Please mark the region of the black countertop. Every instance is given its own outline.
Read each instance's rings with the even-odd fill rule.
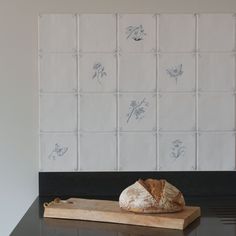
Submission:
[[[55,197],[39,197],[34,202],[11,234],[13,236],[50,236],[90,236],[94,235],[101,236],[139,236],[143,235],[181,236],[185,235],[194,236],[223,236],[221,235],[230,236],[236,236],[236,197],[197,197],[187,198],[186,201],[187,205],[193,205],[201,207],[202,216],[187,227],[184,231],[136,226],[117,224],[94,222],[73,220],[51,219],[43,218],[43,203],[53,200]],[[112,199],[107,196],[102,199]],[[63,199],[67,199],[69,197],[60,197]]]

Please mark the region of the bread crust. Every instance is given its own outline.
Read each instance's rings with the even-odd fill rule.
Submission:
[[[138,213],[158,213],[177,212],[183,210],[185,203],[182,193],[175,187],[169,183],[165,180],[148,179],[144,180],[140,179],[132,185],[126,188],[121,194],[119,200],[119,204],[122,209]]]

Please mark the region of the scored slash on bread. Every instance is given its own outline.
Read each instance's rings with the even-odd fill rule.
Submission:
[[[169,183],[165,180],[149,179],[145,180],[140,179],[122,191],[119,198],[119,204],[122,209],[138,213],[164,213],[177,212],[183,210],[185,205],[185,201],[183,196],[181,192],[174,186]]]

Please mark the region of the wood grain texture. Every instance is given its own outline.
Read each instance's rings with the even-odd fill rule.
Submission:
[[[159,214],[137,214],[120,209],[118,201],[98,200],[92,200],[76,198],[71,198],[64,201],[52,202],[45,206],[44,217],[51,218],[73,219],[82,220],[117,223],[125,224],[155,227],[184,230],[182,229],[186,228],[193,221],[200,216],[200,207],[191,207],[189,206],[185,207],[183,211],[177,213]]]

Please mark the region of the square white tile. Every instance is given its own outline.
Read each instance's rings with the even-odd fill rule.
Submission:
[[[115,131],[116,129],[116,95],[114,94],[87,94],[85,95],[81,95],[80,98],[80,129],[83,131]]]
[[[116,49],[116,15],[114,14],[81,14],[79,20],[79,29],[80,33],[79,40],[80,50],[83,52],[114,52]]]
[[[48,133],[46,134],[42,134],[40,135],[41,145],[40,149],[41,151],[41,167],[40,167],[42,171],[73,171],[77,169],[77,134],[56,134]]]
[[[119,16],[119,33],[120,47],[121,51],[128,52],[148,52],[155,51],[156,49],[156,39],[157,25],[159,24],[156,24],[157,18],[155,14],[122,14],[120,15]]]
[[[163,133],[159,135],[159,165],[160,165],[159,169],[162,171],[190,171],[195,170],[195,166],[196,144],[196,134],[194,133],[179,133],[163,134]]]
[[[234,130],[235,128],[235,97],[233,93],[232,94],[226,93],[213,93],[211,94],[200,94],[199,97],[199,129],[202,130]]]
[[[144,92],[152,91],[152,92],[156,90],[156,65],[157,67],[156,55],[152,54],[122,54],[120,57],[120,62],[119,85],[120,91],[146,91]]]
[[[196,20],[194,14],[161,14],[160,17],[160,50],[163,52],[191,52],[195,50],[195,31]]]
[[[40,127],[42,131],[77,131],[77,109],[78,105],[77,101],[78,99],[77,95],[67,94],[60,95],[58,94],[52,95],[46,94],[48,95],[41,95],[40,98]]]
[[[39,49],[43,52],[75,52],[77,43],[76,42],[77,35],[76,34],[77,30],[76,29],[76,25],[77,18],[75,14],[43,14],[39,16]]]
[[[198,32],[199,40],[198,38],[200,52],[201,51],[229,51],[234,50],[235,44],[234,40],[235,32],[235,18],[233,14],[201,14],[199,15],[198,30],[199,34]]]
[[[80,170],[85,171],[113,171],[117,169],[116,156],[116,141],[117,137],[115,133],[83,133],[80,137]]]
[[[196,59],[194,54],[161,54],[159,58],[159,90],[162,91],[194,91],[196,82],[195,81],[195,63]]]
[[[80,91],[83,92],[115,92],[116,90],[116,85],[117,79],[116,81],[117,73],[117,60],[116,55],[110,54],[83,54],[81,55],[80,56],[79,63],[79,67]]]
[[[198,71],[199,79],[199,89],[204,90],[234,90],[235,82],[235,55],[231,54],[222,54],[224,53],[216,54],[207,54],[203,53],[205,54],[200,54],[199,59]]]
[[[139,93],[141,94],[121,94],[120,97],[119,101],[120,107],[120,112],[119,116],[120,120],[120,130],[123,131],[145,131],[143,130],[149,131],[156,130],[156,95],[152,94],[143,94]]]
[[[72,54],[44,54],[39,57],[40,63],[40,86],[41,92],[73,92],[77,91],[77,59],[76,55]]]
[[[160,130],[173,131],[183,131],[187,130],[188,131],[195,130],[196,127],[195,122],[195,94],[161,94],[159,101],[159,106],[160,106],[159,110]]]
[[[229,133],[201,133],[199,137],[199,161],[198,159],[199,166],[198,170],[234,170],[235,168],[235,134]]]
[[[120,133],[120,143],[119,147],[120,149],[119,166],[119,170],[124,171],[155,171],[156,169],[157,162],[155,161],[157,160],[156,153],[156,134],[154,133],[140,133],[136,132],[138,133]]]

